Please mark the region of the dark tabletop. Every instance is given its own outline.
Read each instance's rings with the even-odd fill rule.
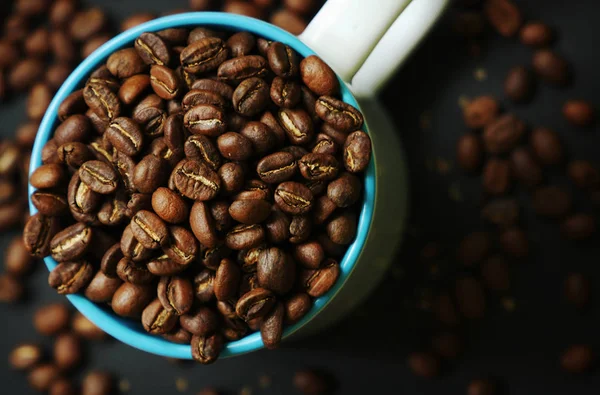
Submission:
[[[412,203],[409,230],[393,269],[377,292],[355,313],[336,327],[312,338],[285,345],[277,351],[262,351],[204,366],[175,364],[113,341],[87,345],[87,368],[108,369],[129,382],[131,394],[176,394],[176,380],[188,382],[187,394],[193,394],[205,386],[216,386],[236,395],[244,387],[252,388],[252,394],[292,394],[291,379],[295,369],[308,366],[323,368],[331,372],[340,383],[339,394],[464,394],[467,383],[474,377],[489,376],[500,378],[509,394],[597,394],[600,389],[600,378],[597,374],[575,377],[561,372],[557,364],[560,352],[571,343],[584,343],[600,346],[597,334],[600,324],[596,310],[581,315],[565,304],[562,294],[562,283],[567,272],[579,270],[588,276],[593,286],[600,281],[598,237],[589,242],[576,244],[562,241],[557,224],[536,219],[532,214],[524,194],[518,193],[525,205],[522,223],[532,237],[532,253],[528,261],[511,265],[512,288],[507,294],[489,296],[485,319],[464,327],[466,350],[460,358],[444,367],[444,374],[433,380],[415,379],[406,366],[407,353],[421,348],[431,327],[427,322],[426,306],[419,302],[433,281],[418,268],[417,254],[426,241],[434,240],[452,249],[465,233],[485,227],[477,212],[482,202],[478,176],[466,176],[455,167],[454,158],[456,139],[465,132],[458,99],[488,93],[502,98],[502,81],[510,66],[530,63],[531,50],[511,40],[492,35],[485,41],[483,58],[477,59],[469,55],[464,43],[451,33],[451,19],[448,15],[382,93],[383,101],[394,117],[408,154]],[[560,135],[570,158],[596,160],[600,141],[597,129],[579,130],[569,126],[559,112],[565,99],[576,97],[591,100],[597,107],[600,82],[597,41],[600,28],[592,18],[600,14],[600,4],[595,0],[520,0],[527,18],[544,20],[560,32],[556,49],[571,61],[576,71],[574,84],[562,90],[541,86],[532,104],[516,107],[503,99],[505,109],[515,112],[531,125],[550,126]],[[29,301],[15,306],[0,305],[0,394],[33,394],[24,377],[9,370],[6,356],[16,343],[34,341],[50,344],[50,339],[41,339],[34,331],[30,318],[37,305],[64,299],[47,286],[47,272],[41,265],[27,282]],[[115,20],[139,11],[160,11],[186,5],[184,0],[159,1],[94,0],[85,2],[101,5]],[[4,102],[0,108],[1,136],[11,136],[17,125],[26,120],[23,99]],[[594,210],[575,190],[575,206],[582,211]],[[568,185],[559,168],[549,173],[553,183]],[[446,272],[457,270],[452,262],[440,268],[441,282]],[[0,237],[0,250],[4,250],[13,233]],[[272,383],[265,389],[259,385],[259,377],[269,377]],[[600,302],[599,292],[594,292],[592,302]],[[506,309],[506,301],[512,301],[514,309]]]

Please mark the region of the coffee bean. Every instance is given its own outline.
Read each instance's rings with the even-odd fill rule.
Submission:
[[[59,336],[55,341],[53,350],[54,362],[59,369],[64,372],[71,370],[77,366],[81,362],[82,356],[81,344],[78,337],[73,334],[66,333]]]
[[[32,87],[27,100],[27,114],[30,119],[36,121],[40,121],[44,115],[52,99],[52,93],[51,88],[47,85],[42,83],[38,83]]]
[[[530,188],[538,185],[543,181],[543,176],[541,167],[534,158],[527,148],[518,148],[511,152],[510,160],[511,174],[522,184]]]
[[[267,236],[267,240],[271,243],[277,244],[282,243],[288,240],[290,236],[290,220],[287,215],[277,208],[272,211],[270,216],[267,220],[265,224],[266,232]]]
[[[23,236],[25,247],[33,256],[39,258],[47,256],[50,252],[50,243],[54,236],[58,230],[56,220],[53,218],[46,217],[40,214],[32,215],[25,225]]]
[[[252,77],[263,78],[268,74],[267,61],[264,57],[256,55],[248,55],[227,60],[218,67],[218,79],[228,82],[237,83]]]
[[[120,117],[115,119],[110,123],[108,128],[105,133],[105,136],[115,149],[127,155],[132,156],[136,155],[141,151],[143,143],[143,135],[138,125],[132,119],[124,117]]]
[[[96,160],[90,161],[83,163],[78,172],[82,182],[84,182],[92,191],[102,194],[109,194],[115,191],[118,185],[118,178],[113,168],[104,162]]]
[[[234,201],[229,208],[229,213],[233,219],[241,223],[249,225],[260,223],[266,220],[270,213],[271,208],[271,204],[264,200],[260,199],[245,199]]]
[[[339,131],[346,132],[350,132],[361,128],[363,124],[363,117],[357,109],[348,104],[329,96],[323,96],[318,99],[317,100],[315,108],[317,115],[325,122],[329,124]]]
[[[324,223],[333,213],[337,209],[337,205],[327,196],[322,196],[316,200],[313,210],[313,219],[315,224],[319,225]]]
[[[87,251],[92,240],[93,231],[90,227],[82,223],[77,223],[56,234],[52,239],[50,243],[50,251],[53,258],[59,262],[73,261],[82,257]]]
[[[220,38],[214,37],[206,37],[191,43],[180,53],[180,60],[183,67],[187,72],[194,74],[198,74],[217,69],[228,57],[229,52],[225,44]]]
[[[280,183],[293,177],[297,168],[297,163],[292,154],[285,152],[277,152],[261,159],[258,163],[257,168],[257,172],[261,180],[270,183]]]
[[[214,332],[218,327],[219,323],[218,318],[214,311],[207,307],[201,307],[193,312],[179,317],[179,321],[182,328],[196,336],[206,336]]]
[[[269,22],[291,33],[291,34],[298,35],[302,33],[306,27],[308,23],[299,15],[285,8],[281,8],[270,16]]]
[[[116,272],[119,278],[125,282],[136,284],[148,284],[154,280],[154,276],[147,268],[143,263],[136,263],[125,257],[120,260],[117,266]]]
[[[355,203],[359,199],[361,192],[361,187],[360,180],[355,176],[350,173],[342,173],[339,177],[328,185],[327,192],[327,196],[339,207],[347,207]]]
[[[10,68],[18,62],[20,57],[19,52],[16,46],[12,43],[6,40],[2,40],[0,43],[0,67],[6,69]]]
[[[179,95],[181,82],[175,71],[163,65],[152,65],[150,72],[150,80],[152,88],[158,96],[166,100],[173,99]]]
[[[251,33],[245,32],[239,32],[234,34],[227,40],[226,44],[232,57],[237,57],[249,55],[254,49],[256,43],[256,39]]]
[[[271,111],[267,111],[263,113],[260,119],[260,122],[268,126],[270,129],[275,140],[275,145],[280,145],[284,143],[286,138],[286,134],[284,130],[279,123]]]
[[[475,278],[471,276],[465,276],[457,279],[455,285],[455,294],[458,308],[462,315],[469,319],[475,319],[482,318],[484,314],[486,305],[484,292],[480,282]]]
[[[315,138],[316,142],[312,148],[310,152],[316,153],[334,155],[334,156],[338,153],[339,149],[338,145],[335,142],[332,138],[327,135],[323,133],[319,133]]]
[[[595,113],[594,109],[590,103],[586,101],[582,100],[568,100],[564,105],[562,111],[565,118],[572,124],[576,126],[583,127],[587,127],[592,125],[595,121]]]
[[[294,215],[307,213],[312,208],[313,202],[313,196],[309,189],[305,186],[296,182],[287,181],[280,184],[275,191],[275,201],[281,210]]]
[[[463,170],[471,172],[477,170],[481,164],[483,147],[480,138],[473,134],[469,133],[461,136],[458,141],[457,146],[457,154],[456,152],[457,161]]]
[[[168,65],[171,63],[170,50],[166,43],[159,35],[152,33],[142,33],[135,41],[135,48],[140,56],[147,65]]]
[[[82,42],[89,39],[103,30],[107,22],[106,14],[100,8],[90,8],[90,9],[78,12],[71,21],[70,28],[70,35],[76,40]]]
[[[120,243],[116,243],[105,252],[101,261],[100,269],[107,277],[112,278],[117,278],[117,266],[119,262],[124,256],[121,250]]]
[[[371,154],[371,141],[367,134],[361,131],[356,131],[349,135],[344,145],[343,150],[344,165],[347,170],[353,173],[356,173],[364,171],[370,162]]]
[[[193,336],[191,341],[192,355],[195,360],[203,364],[209,364],[214,362],[218,357],[223,347],[223,340],[220,334],[214,334],[210,336]]]
[[[442,332],[433,336],[431,340],[431,346],[434,351],[439,355],[444,358],[449,359],[453,359],[457,358],[462,351],[462,342],[460,338],[455,334],[450,332]]]
[[[240,129],[239,133],[247,138],[251,141],[254,152],[259,155],[264,155],[270,152],[276,143],[276,137],[269,127],[265,124],[261,122],[249,121]]]
[[[572,182],[578,187],[584,189],[595,187],[600,183],[600,174],[595,166],[591,162],[583,160],[576,160],[569,163],[568,168],[568,174]]]
[[[194,297],[194,293],[192,285],[188,279],[180,277],[162,277],[158,285],[158,289],[157,291],[158,297],[165,309],[171,311],[177,315],[180,316],[187,313],[191,309]]]
[[[22,236],[17,236],[12,239],[7,248],[4,257],[4,265],[7,273],[15,277],[21,277],[27,274],[31,269],[33,264],[33,260],[26,246]]]
[[[472,129],[478,129],[483,128],[491,124],[495,121],[499,114],[500,106],[497,100],[490,96],[480,96],[469,102],[463,109],[463,115],[466,126]]]
[[[523,17],[521,12],[517,6],[510,0],[491,0],[486,2],[484,9],[484,13],[493,27],[502,35],[506,37],[514,36],[519,30],[523,22]]]
[[[296,106],[301,99],[301,90],[300,86],[297,82],[285,80],[284,78],[277,76],[273,81],[270,88],[270,95],[271,99],[277,106],[285,108],[292,108]]]
[[[114,312],[120,316],[137,318],[141,316],[142,312],[145,308],[152,300],[155,294],[154,288],[150,285],[139,285],[128,283],[123,283],[117,290],[114,295],[111,302],[111,306]]]
[[[475,379],[470,382],[467,388],[467,395],[493,395],[497,394],[496,386],[491,380],[487,379]]]
[[[481,211],[482,218],[495,225],[505,227],[513,226],[518,220],[520,212],[519,206],[516,199],[506,198],[504,199],[495,199],[484,205]]]
[[[240,267],[231,260],[225,259],[221,261],[221,262],[215,276],[214,283],[214,292],[217,300],[232,300],[237,294],[239,287],[239,283],[241,276]]]
[[[35,191],[31,196],[31,200],[32,204],[36,207],[41,214],[47,216],[59,216],[63,214],[68,210],[68,206],[66,197],[51,193],[39,191]]]
[[[76,261],[72,262],[62,262],[51,271],[47,281],[52,288],[56,289],[59,294],[70,294],[77,293],[89,284],[93,276],[94,270],[91,264],[86,261]]]
[[[200,89],[192,89],[183,97],[182,101],[182,107],[185,112],[198,105],[211,105],[219,108],[224,109],[230,105],[222,95],[216,92],[210,90]]]
[[[238,225],[228,232],[225,238],[225,243],[228,248],[235,250],[242,250],[256,247],[264,241],[265,235],[264,229],[259,225],[255,224],[253,225]]]
[[[216,137],[222,134],[226,129],[226,125],[223,111],[218,107],[206,104],[200,104],[187,111],[184,116],[184,126],[193,134],[200,134],[212,137]]]
[[[240,83],[233,93],[233,107],[235,111],[244,116],[253,116],[261,112],[265,108],[269,101],[269,87],[267,83],[260,78],[253,77],[244,80]]]
[[[589,280],[581,273],[570,273],[565,280],[564,285],[564,293],[567,301],[579,309],[583,309],[589,304],[590,296],[590,287]]]
[[[308,312],[312,306],[312,302],[310,296],[305,293],[298,293],[286,300],[285,305],[285,320],[287,324],[292,324],[296,323],[302,319]]]
[[[69,324],[70,314],[66,305],[61,303],[54,303],[45,305],[37,309],[33,317],[33,323],[36,330],[41,334],[47,336],[53,336],[67,329]]]
[[[113,378],[110,373],[99,371],[92,371],[86,375],[82,382],[81,389],[81,395],[108,395],[113,393]]]
[[[137,74],[143,73],[147,70],[148,66],[138,54],[138,52],[133,48],[126,48],[114,52],[108,59],[106,65],[112,75],[120,79],[125,79]]]
[[[163,334],[169,332],[177,323],[177,316],[173,310],[165,309],[159,299],[156,299],[148,305],[144,310],[142,314],[142,323],[146,331],[153,334]]]
[[[545,187],[541,187],[536,190],[533,195],[533,207],[537,215],[550,218],[560,218],[566,216],[570,210],[572,205],[572,200],[570,194],[562,188],[555,186],[547,186]]]
[[[571,76],[570,67],[567,61],[561,56],[551,50],[541,49],[534,53],[532,61],[533,69],[542,80],[546,83],[559,86],[563,86],[569,83]]]
[[[511,150],[519,143],[525,132],[526,126],[522,121],[512,114],[509,114],[502,116],[487,126],[484,131],[483,138],[484,146],[489,153],[495,154],[499,154],[507,152]]]
[[[217,174],[213,171],[204,162],[185,159],[177,166],[173,172],[174,182],[177,189],[185,196],[191,199],[203,201],[212,199],[220,191],[220,180]]]
[[[213,218],[206,203],[202,202],[195,202],[191,210],[189,218],[191,228],[200,243],[210,248],[215,248],[219,240],[216,231]]]
[[[23,296],[25,292],[24,285],[17,279],[10,275],[6,274],[0,274],[0,302],[9,303],[14,303],[20,300]]]
[[[232,132],[227,132],[218,137],[217,142],[218,148],[222,156],[230,160],[240,161],[247,160],[253,153],[252,142],[246,137],[238,133]]]
[[[529,69],[523,66],[516,66],[510,70],[505,79],[504,84],[504,94],[510,99],[515,102],[525,102],[530,100],[535,89],[535,81],[532,74]]]
[[[321,59],[314,55],[312,55],[302,60],[300,64],[300,72],[302,80],[307,87],[318,96],[333,96],[339,93],[340,86],[335,72]],[[268,52],[272,52],[271,48]]]
[[[308,216],[297,215],[292,217],[292,219],[289,223],[289,241],[295,244],[304,242],[310,237],[312,230],[312,225],[311,221]]]
[[[593,216],[586,214],[575,214],[566,218],[561,225],[561,230],[564,237],[570,240],[580,240],[587,239],[595,233],[596,229],[596,222]]]
[[[38,391],[47,391],[60,374],[58,367],[56,365],[47,363],[48,364],[42,364],[35,367],[30,371],[28,375],[28,379],[29,385],[33,388]]]
[[[432,378],[438,375],[440,368],[440,363],[438,359],[433,355],[429,353],[425,352],[412,352],[408,357],[408,365],[413,374],[420,377],[427,378]]]
[[[206,269],[197,274],[194,278],[194,292],[196,299],[202,303],[206,303],[214,298],[214,272]]]
[[[65,378],[56,378],[51,385],[48,392],[49,395],[76,395],[76,390],[75,386],[72,382]]]
[[[15,91],[23,91],[29,88],[39,81],[43,75],[44,71],[43,63],[36,59],[32,58],[25,58],[14,65],[7,77],[8,86]]]
[[[483,177],[482,181],[484,189],[488,194],[497,195],[505,194],[510,187],[511,181],[511,174],[508,160],[504,160],[492,158],[485,164],[483,171]]]
[[[188,265],[194,261],[198,255],[199,250],[196,240],[191,232],[185,228],[177,226],[171,226],[169,229],[169,236],[171,243],[168,248],[163,250],[172,261],[184,267]]]
[[[495,255],[485,260],[481,265],[481,274],[484,285],[489,289],[493,291],[507,291],[510,287],[510,275],[508,265],[505,259],[499,255]]]
[[[259,282],[261,286],[270,290],[278,294],[284,294],[288,292],[293,285],[295,278],[295,273],[296,267],[294,262],[290,256],[279,248],[272,247],[264,250],[259,255],[257,265],[257,273]]]
[[[278,42],[274,42],[267,48],[267,56],[270,68],[276,75],[285,78],[290,78],[296,76],[299,70],[299,63],[297,54],[288,46]],[[312,70],[307,70],[308,74],[312,72],[311,76],[314,80],[316,74],[313,68]],[[335,83],[337,83],[337,79],[335,79]],[[326,79],[328,77],[321,77]]]
[[[527,236],[525,232],[521,229],[514,227],[505,230],[501,233],[499,241],[502,248],[505,253],[510,255],[516,258],[523,258],[529,255],[529,241]]]
[[[256,288],[241,296],[236,305],[235,311],[239,317],[246,321],[261,317],[263,317],[270,312],[276,301],[272,292],[264,288]]]
[[[534,47],[543,47],[549,45],[553,41],[554,35],[553,31],[549,26],[542,22],[529,22],[521,29],[520,36],[520,40],[523,44]]]
[[[201,160],[207,163],[213,170],[217,170],[221,163],[221,158],[217,149],[208,137],[201,135],[192,135],[187,138],[184,145],[185,154],[188,159]]]
[[[572,345],[563,352],[560,359],[561,368],[569,373],[580,374],[589,370],[595,362],[595,354],[589,346],[585,345]]]
[[[199,79],[194,82],[190,88],[190,92],[194,90],[199,90],[208,91],[216,94],[228,101],[232,100],[233,92],[233,88],[227,84],[223,82],[217,80],[207,79]]]
[[[11,352],[9,356],[9,363],[13,369],[22,370],[30,370],[40,362],[43,356],[43,351],[39,345],[33,344],[21,344],[14,348]]]
[[[304,287],[307,293],[314,298],[317,298],[322,296],[332,288],[336,282],[340,274],[339,264],[332,259],[327,259],[321,266],[319,269],[313,270],[303,270],[300,275],[301,282],[300,285]]]
[[[312,241],[300,244],[299,244],[294,247],[294,257],[298,263],[304,267],[311,269],[317,269],[325,257],[325,253],[322,246],[316,241]]]
[[[181,196],[167,188],[161,187],[152,194],[152,208],[159,217],[165,221],[171,223],[181,223],[188,217],[189,209],[186,203]]]
[[[311,181],[332,180],[337,176],[339,169],[339,165],[335,157],[327,154],[318,154],[310,153],[304,156],[299,161],[299,168],[301,173],[304,178]],[[357,163],[350,160],[354,166]],[[349,156],[353,156],[350,153]]]
[[[563,159],[564,155],[562,146],[558,136],[554,131],[546,128],[539,127],[534,129],[531,134],[530,143],[534,153],[539,161],[544,165],[552,165],[560,163]]]
[[[168,173],[169,169],[168,164],[165,160],[154,155],[150,154],[145,156],[135,167],[133,171],[133,183],[138,191],[149,194],[157,190],[162,185],[164,185],[169,175]]]
[[[327,223],[326,228],[328,236],[335,244],[346,245],[351,243],[356,235],[357,223],[356,216],[352,213],[343,213],[333,218]]]
[[[157,215],[152,212],[144,210],[141,210],[133,216],[130,226],[135,238],[141,243],[144,248],[151,249],[156,249],[165,245],[168,241],[168,230],[165,224]]]
[[[30,182],[32,186],[38,189],[45,189],[54,188],[58,186],[65,181],[66,175],[61,165],[55,164],[47,164],[39,167],[33,172],[30,178]]]
[[[272,308],[271,312],[266,315],[260,327],[261,336],[263,343],[267,349],[274,349],[279,346],[283,333],[284,316],[285,310],[283,305],[281,302],[277,302],[275,306]]]
[[[93,83],[87,85],[84,89],[83,94],[85,102],[90,109],[101,119],[105,121],[110,121],[120,116],[122,109],[118,96],[113,92],[104,84]]]
[[[126,105],[130,105],[135,103],[139,101],[150,86],[150,77],[147,75],[140,74],[132,76],[125,80],[119,89],[118,93],[118,97],[122,103]]]

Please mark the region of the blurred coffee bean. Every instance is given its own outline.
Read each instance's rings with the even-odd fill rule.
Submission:
[[[81,57],[86,58],[89,56],[97,49],[112,38],[109,34],[102,34],[93,37],[86,41],[81,48]]]
[[[486,305],[485,296],[481,283],[474,276],[464,276],[456,279],[455,288],[455,295],[458,309],[462,315],[469,319],[479,319],[483,317]]]
[[[529,241],[527,235],[524,230],[516,227],[508,228],[501,233],[499,239],[500,245],[504,252],[505,253],[516,258],[523,258],[529,255]]]
[[[408,355],[408,366],[413,374],[420,377],[427,378],[432,378],[438,376],[440,371],[440,363],[438,359],[433,355],[429,353],[425,352],[414,352]]]
[[[519,8],[510,0],[489,0],[485,2],[484,8],[484,12],[490,23],[500,34],[506,37],[514,36],[519,30],[523,22],[523,17]]]
[[[0,69],[8,69],[15,65],[19,61],[20,55],[17,46],[7,40],[0,40]]]
[[[11,352],[9,356],[9,363],[13,369],[22,370],[29,370],[36,366],[42,360],[43,356],[43,350],[39,345],[35,344],[31,344],[27,343],[16,346]]]
[[[36,82],[40,80],[44,72],[44,66],[42,62],[33,58],[25,58],[17,63],[12,69],[7,78],[8,86],[15,91],[22,91],[31,87]]]
[[[53,97],[53,93],[51,89],[48,85],[44,84],[35,84],[31,89],[28,97],[26,110],[29,118],[34,121],[40,121],[44,115]]]
[[[302,17],[295,13],[287,9],[280,9],[272,14],[270,17],[269,22],[293,34],[298,35],[303,32],[307,25],[307,23]]]
[[[72,39],[65,31],[61,30],[53,30],[50,34],[49,41],[50,39],[50,46],[55,59],[57,61],[67,64],[71,64],[75,61],[77,56],[76,45]]]
[[[554,38],[554,34],[551,27],[544,23],[539,21],[532,21],[534,22],[529,22],[523,26],[520,32],[520,40],[523,44],[534,47],[543,47],[548,46],[552,42]]]
[[[106,13],[99,8],[90,8],[86,10],[78,12],[71,21],[69,30],[71,35],[76,41],[83,42],[89,39],[100,32],[105,28],[107,21]]]
[[[80,313],[76,312],[73,318],[71,325],[72,328],[75,333],[85,339],[92,340],[101,340],[106,338],[106,334],[99,328]]]
[[[21,277],[30,272],[34,263],[33,259],[26,247],[22,235],[18,235],[12,239],[5,252],[4,259],[4,266],[7,273],[15,277]]]
[[[504,92],[507,97],[513,101],[519,103],[528,101],[532,98],[535,88],[535,80],[531,72],[527,67],[521,66],[516,66],[510,70],[505,79],[504,84]]]
[[[243,15],[248,16],[253,18],[262,19],[263,15],[262,10],[256,6],[250,3],[245,1],[229,0],[225,4],[222,10],[224,12]]]
[[[48,18],[52,26],[56,27],[60,27],[64,26],[71,21],[77,9],[78,4],[77,0],[54,0],[50,6]]]
[[[541,167],[531,153],[529,149],[521,147],[512,151],[510,158],[511,173],[513,177],[522,184],[530,188],[538,185],[542,182],[543,178],[542,168]]]
[[[49,395],[77,395],[77,390],[75,386],[72,382],[65,378],[57,378],[52,384],[48,392]]]
[[[294,372],[293,385],[302,395],[326,395],[332,393],[333,390],[331,380],[324,372],[314,369],[302,369]]]
[[[37,309],[33,318],[34,327],[39,333],[48,336],[55,335],[65,330],[69,324],[70,314],[67,306],[61,303],[54,303],[52,304],[48,304]]]
[[[518,202],[514,199],[510,198],[502,198],[493,200],[484,205],[481,211],[482,218],[495,225],[503,227],[508,227],[514,225],[518,220],[520,213]]]
[[[596,221],[594,217],[588,214],[581,214],[574,214],[564,219],[564,220],[561,226],[561,230],[564,237],[570,240],[581,240],[590,238],[596,232]]]
[[[485,260],[481,265],[481,274],[484,285],[489,289],[493,291],[507,291],[510,287],[510,275],[507,261],[501,255],[495,255]]]
[[[481,164],[483,147],[480,138],[476,135],[472,133],[468,133],[461,136],[458,141],[457,146],[457,154],[456,152],[457,161],[463,170],[471,172],[477,170]]]
[[[560,358],[560,362],[562,369],[569,373],[578,374],[584,373],[589,370],[590,370],[595,361],[595,355],[591,348],[587,345],[577,344],[568,347],[563,353]]]
[[[579,309],[586,307],[589,302],[590,296],[590,285],[589,281],[583,273],[570,273],[565,280],[564,285],[564,293],[567,301]]]
[[[48,54],[49,50],[49,41],[50,37],[48,29],[44,27],[40,27],[29,34],[24,43],[24,47],[25,51],[28,56],[37,57],[42,59]]]
[[[455,19],[453,25],[454,30],[458,33],[467,38],[474,38],[478,37],[482,35],[486,27],[486,23],[483,17],[482,13],[474,11],[461,11],[456,14]]]
[[[491,158],[485,165],[483,169],[482,183],[485,191],[492,195],[501,195],[507,192],[511,185],[511,172],[508,160],[504,160]]]
[[[513,149],[519,142],[525,133],[526,129],[524,122],[512,114],[506,114],[486,126],[483,135],[483,140],[485,148],[490,154],[500,154],[505,153]]]
[[[533,69],[544,82],[552,85],[563,86],[570,82],[571,77],[570,66],[568,62],[563,57],[552,50],[542,49],[534,53],[532,61]]]
[[[497,385],[489,379],[475,379],[470,382],[467,388],[467,395],[498,395]]]
[[[595,121],[595,111],[593,107],[589,102],[582,100],[568,100],[564,105],[562,111],[565,118],[572,124],[576,126],[583,127],[588,127],[592,125]]]
[[[600,184],[600,174],[596,166],[593,165],[590,161],[582,160],[576,160],[569,163],[567,172],[572,182],[578,187],[583,189],[587,189],[591,188],[596,187]]]
[[[571,209],[572,203],[571,195],[565,189],[555,186],[547,186],[545,187],[540,187],[534,192],[532,200],[535,212],[540,216],[557,219],[566,216]]]
[[[533,129],[530,138],[530,144],[535,155],[542,165],[554,165],[559,163],[563,160],[564,156],[562,145],[558,136],[555,132],[546,128],[541,127]]]
[[[45,77],[45,81],[51,89],[55,91],[59,89],[70,74],[72,69],[69,65],[62,63],[56,63],[51,65],[47,68]]]
[[[441,332],[434,335],[431,340],[431,346],[434,351],[440,356],[447,359],[454,359],[459,356],[462,351],[463,346],[462,344],[462,340],[459,336],[454,333],[450,332]]]
[[[10,275],[6,274],[0,274],[0,302],[9,303],[14,303],[20,300],[23,296],[25,291],[23,285],[20,280]]]
[[[476,129],[482,128],[493,122],[499,114],[499,104],[496,99],[490,96],[480,96],[469,102],[463,109],[463,115],[465,123],[469,128]]]
[[[28,378],[29,385],[33,388],[38,391],[47,391],[55,380],[59,378],[60,372],[56,365],[48,363],[34,367],[29,373]]]
[[[114,389],[114,380],[111,374],[107,372],[99,371],[92,371],[85,376],[82,382],[81,387],[81,395],[109,395],[113,393]]]
[[[141,24],[152,20],[156,18],[156,15],[150,12],[142,12],[130,16],[121,22],[120,27],[120,31],[125,31],[130,29]]]
[[[82,358],[82,351],[79,338],[73,334],[67,333],[57,337],[55,341],[53,350],[54,362],[59,369],[64,372],[69,371],[78,366]]]
[[[492,241],[488,232],[473,232],[463,238],[459,245],[457,253],[457,260],[467,266],[475,266],[488,256],[490,249],[491,251]]]

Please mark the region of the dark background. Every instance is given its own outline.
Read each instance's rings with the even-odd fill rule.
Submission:
[[[382,100],[395,119],[409,156],[411,179],[411,224],[395,266],[378,291],[351,317],[326,332],[309,339],[284,345],[280,350],[260,352],[220,361],[211,366],[175,364],[112,341],[87,345],[87,368],[107,369],[129,382],[132,394],[176,393],[176,379],[183,378],[189,383],[188,394],[194,394],[205,386],[215,386],[236,395],[243,387],[252,388],[252,394],[293,394],[291,383],[294,370],[308,366],[324,368],[338,378],[340,394],[464,394],[470,379],[488,375],[499,379],[509,394],[596,394],[600,389],[600,377],[596,374],[574,377],[559,370],[559,354],[571,343],[586,343],[599,347],[597,309],[581,314],[565,304],[561,285],[567,272],[580,271],[589,276],[593,291],[600,278],[598,263],[600,248],[597,238],[582,244],[561,241],[558,225],[534,218],[525,195],[518,193],[526,206],[522,221],[532,240],[531,258],[511,266],[512,291],[504,295],[490,295],[484,320],[464,326],[466,349],[461,357],[446,366],[441,377],[430,381],[413,377],[406,365],[406,355],[427,343],[427,305],[422,302],[433,280],[423,273],[416,258],[425,241],[439,241],[451,251],[464,234],[485,227],[478,215],[481,199],[478,177],[463,175],[454,165],[455,140],[465,131],[458,99],[488,93],[502,98],[502,81],[510,66],[530,63],[531,51],[514,41],[492,34],[485,40],[483,57],[476,59],[469,55],[466,45],[451,31],[452,14],[447,16],[383,92]],[[600,4],[595,0],[517,0],[528,19],[541,19],[556,28],[559,37],[555,48],[569,59],[576,70],[574,84],[561,90],[540,86],[533,103],[517,107],[502,99],[505,109],[514,111],[531,125],[549,126],[559,133],[570,158],[596,160],[599,146],[598,126],[586,131],[569,126],[559,112],[567,98],[587,98],[598,107],[599,70],[596,39],[600,30],[593,17],[600,15]],[[34,341],[51,344],[36,334],[31,323],[32,311],[46,302],[64,300],[46,285],[47,271],[41,265],[28,281],[29,301],[15,306],[0,305],[0,381],[3,394],[30,394],[25,377],[10,371],[6,357],[16,343]],[[184,0],[159,1],[88,0],[83,3],[101,5],[115,21],[138,11],[160,12],[187,5]],[[11,136],[18,124],[26,120],[23,98],[3,103],[0,108],[1,136]],[[575,208],[584,211],[594,210],[575,190]],[[457,269],[450,259],[434,280],[438,281]],[[560,185],[568,185],[559,168],[550,172],[550,180]],[[269,376],[271,383],[266,390],[259,386],[260,376]],[[473,76],[477,68],[485,71],[488,77],[481,82]],[[4,250],[13,233],[0,238],[0,251]],[[511,312],[503,307],[502,300],[513,300],[515,308]],[[593,293],[594,303],[599,301],[598,293]]]

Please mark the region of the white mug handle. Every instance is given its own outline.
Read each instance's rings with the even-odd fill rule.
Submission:
[[[327,62],[343,80],[350,84],[353,92],[358,97],[374,97],[380,88],[385,84],[402,62],[406,60],[412,51],[435,23],[450,0],[328,0],[299,38]]]

